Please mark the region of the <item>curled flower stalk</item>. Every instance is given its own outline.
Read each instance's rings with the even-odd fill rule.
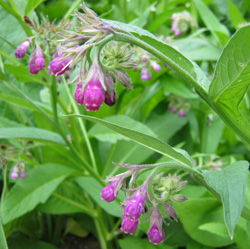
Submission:
[[[176,193],[178,192],[186,185],[187,181],[181,181],[179,176],[170,174],[165,176],[164,172],[166,167],[175,167],[176,163],[170,163],[172,162],[155,165],[135,165],[127,164],[115,165],[128,169],[123,173],[106,180],[112,182],[108,186],[104,187],[101,193],[101,198],[107,202],[115,201],[119,189],[123,188],[123,190],[128,193],[122,204],[124,207],[121,226],[121,230],[125,233],[133,234],[136,230],[140,221],[141,214],[147,214],[150,220],[150,224],[148,232],[149,241],[155,244],[162,243],[165,236],[162,224],[164,221],[158,205],[163,206],[170,221],[174,220],[177,221],[177,215],[172,205],[174,201],[181,202],[188,200],[185,196]],[[151,169],[151,173],[147,178],[142,185],[138,187],[137,180],[140,174]],[[126,179],[130,178],[128,185],[126,188]]]

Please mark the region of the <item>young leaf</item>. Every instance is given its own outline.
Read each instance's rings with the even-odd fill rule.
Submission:
[[[230,236],[233,238],[233,232],[239,218],[244,205],[246,184],[247,184],[249,163],[246,161],[240,161],[232,164],[228,166],[221,171],[203,171],[202,174],[205,179],[206,183],[216,191],[221,197],[224,209],[224,213],[225,223],[227,227]]]
[[[185,151],[178,149],[173,148],[169,145],[162,141],[156,138],[146,134],[130,129],[124,127],[104,120],[89,116],[83,115],[77,115],[71,114],[73,115],[66,115],[69,116],[80,117],[88,120],[94,122],[101,124],[106,127],[142,145],[155,151],[173,159],[181,163],[183,163],[192,167],[193,166],[193,162],[191,158],[186,151]]]
[[[65,143],[61,136],[58,134],[57,133],[42,129],[31,127],[12,127],[10,128],[0,128],[0,138],[4,139],[15,138],[21,138],[33,140],[46,141],[59,144],[64,146],[66,144]]]
[[[250,25],[246,25],[246,26],[238,30],[224,49],[222,54],[217,64],[214,79],[211,83],[209,93],[214,104],[214,108],[223,120],[244,140],[250,143],[250,125],[239,110],[238,107],[248,88],[250,83],[250,49],[249,45],[250,35]]]
[[[48,199],[51,194],[64,179],[68,176],[74,172],[74,170],[70,168],[61,165],[55,164],[44,164],[29,171],[28,177],[25,179],[19,179],[14,187],[7,194],[3,202],[2,211],[2,215],[3,223],[5,224],[22,215],[32,210],[40,203],[44,203]]]

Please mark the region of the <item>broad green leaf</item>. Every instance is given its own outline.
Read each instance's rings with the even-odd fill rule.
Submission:
[[[1,214],[0,217],[0,248],[3,249],[8,249],[7,241],[6,240],[5,236],[5,232],[4,232],[2,223]]]
[[[169,145],[162,141],[156,138],[140,132],[120,126],[110,122],[93,117],[84,115],[67,115],[69,116],[80,117],[88,120],[94,122],[101,124],[106,127],[142,145],[166,156],[172,158],[172,159],[190,166],[193,166],[193,162],[191,158],[188,154],[188,153],[182,150],[173,148]]]
[[[70,168],[57,164],[45,164],[35,168],[29,171],[26,179],[18,179],[14,187],[7,194],[3,202],[2,211],[2,215],[3,223],[5,224],[22,215],[32,210],[40,203],[45,203],[51,194],[65,178],[74,172],[74,170]]]
[[[249,249],[250,247],[250,242],[249,231],[247,231],[248,227],[247,226],[247,220],[240,217],[240,218],[236,227],[235,230],[234,240],[237,246],[237,248],[244,249]]]
[[[217,117],[212,117],[212,120],[208,122],[206,116],[206,120],[204,120],[203,128],[202,132],[201,151],[203,153],[211,154],[216,153],[217,148],[221,139],[222,134],[224,126],[222,120]]]
[[[145,125],[144,124],[129,117],[124,115],[117,115],[113,116],[110,116],[103,119],[107,121],[118,125],[144,133],[154,137],[156,137],[156,136],[151,129],[150,129]],[[101,141],[115,143],[119,140],[129,140],[128,138],[121,135],[99,124],[96,124],[90,129],[88,133],[90,136],[94,136],[96,138]]]
[[[102,200],[100,194],[103,187],[98,181],[93,178],[89,177],[78,177],[74,179],[83,189],[87,191],[90,196],[95,200],[97,204],[103,208],[106,212],[114,216],[118,217],[122,217],[122,211],[120,205],[120,203],[116,200],[112,202],[108,203]],[[124,195],[123,195],[120,190],[118,196],[122,201],[124,199]]]
[[[29,69],[27,65],[25,68],[25,66],[21,64],[17,66],[8,64],[5,64],[5,66],[9,71],[10,73],[14,75],[17,79],[18,80],[22,82],[35,82],[41,84],[47,84],[45,83],[47,82],[42,80],[40,75],[32,75],[29,73]]]
[[[214,104],[215,109],[220,116],[241,138],[249,143],[250,141],[250,127],[248,122],[239,110],[239,106],[250,84],[250,49],[249,45],[250,35],[250,25],[247,25],[236,32],[224,49],[222,54],[217,64],[214,79],[211,83],[209,94]]]
[[[20,138],[33,140],[44,141],[55,143],[62,145],[65,145],[65,143],[62,137],[58,134],[54,132],[42,129],[31,127],[12,127],[10,128],[0,128],[0,138],[4,139],[15,138]]]
[[[203,224],[200,226],[199,227],[200,230],[204,230],[209,232],[212,233],[216,234],[222,237],[228,237],[228,234],[227,229],[224,223],[214,222],[209,222],[211,223],[207,223]]]
[[[248,171],[249,163],[246,161],[240,161],[232,164],[228,166],[221,171],[203,171],[202,174],[205,179],[206,183],[216,191],[221,197],[223,205],[224,211],[225,223],[227,227],[230,237],[233,238],[233,232],[239,218],[244,205],[245,197],[245,192],[248,176]]]
[[[228,0],[229,15],[232,23],[235,29],[239,28],[239,25],[245,23],[246,23],[246,22],[240,11],[234,3],[230,0]]]
[[[212,33],[215,37],[215,38],[219,39],[222,45],[224,45],[227,43],[229,36],[229,32],[226,27],[222,24],[220,22],[210,9],[204,4],[202,0],[193,0],[200,15],[203,21],[207,27]]]
[[[118,241],[121,248],[122,249],[129,249],[133,248],[140,249],[157,249],[155,248],[164,249],[174,249],[175,247],[169,245],[163,244],[158,244],[157,246],[152,243],[150,243],[148,239],[145,239],[137,238],[133,236],[127,236],[123,239],[121,239]]]
[[[195,61],[202,61],[206,60],[217,61],[220,55],[221,51],[218,47],[216,47],[205,40],[200,38],[185,38],[183,39],[179,39],[173,42],[173,43],[186,57]]]
[[[50,214],[64,214],[79,213],[86,212],[86,209],[84,200],[81,189],[79,188],[77,184],[74,184],[69,182],[65,182],[59,186],[51,195],[47,201],[43,204],[38,205],[38,210]]]
[[[6,118],[2,117],[0,117],[0,128],[15,127],[25,127],[21,124]]]
[[[28,15],[26,16],[30,15],[31,12],[43,2],[46,0],[29,0],[26,7],[25,11],[25,15]]]
[[[210,198],[201,198],[197,199],[191,199],[185,202],[181,203],[175,203],[174,206],[178,216],[183,225],[185,230],[191,238],[204,245],[212,247],[218,247],[225,246],[229,245],[233,243],[229,236],[226,238],[204,230],[199,229],[200,226],[207,223],[216,222],[223,222],[223,212],[221,204],[218,200]]]

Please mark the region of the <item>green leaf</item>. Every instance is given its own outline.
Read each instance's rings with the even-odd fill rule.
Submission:
[[[228,0],[229,15],[232,23],[235,29],[239,28],[239,24],[246,23],[246,22],[240,11],[234,3],[230,0]]]
[[[228,237],[228,234],[227,229],[224,223],[214,222],[209,222],[211,223],[207,223],[203,224],[200,226],[199,227],[200,230],[204,230],[209,232],[212,233],[216,234],[222,237]]]
[[[142,132],[151,136],[156,137],[156,136],[153,131],[146,126],[146,125],[139,122],[127,116],[123,115],[117,115],[113,116],[110,116],[103,119],[107,121],[121,126],[121,125],[127,128]],[[99,140],[105,142],[117,143],[118,140],[129,140],[128,138],[118,134],[115,132],[99,124],[96,124],[89,130],[88,135],[93,136]]]
[[[5,234],[3,228],[1,216],[0,214],[0,248],[3,249],[8,249],[7,240],[6,242]]]
[[[25,11],[25,15],[28,15],[26,16],[30,15],[31,12],[43,2],[46,0],[29,0],[26,7]]]
[[[100,194],[103,187],[98,181],[93,178],[89,177],[78,177],[74,179],[83,189],[87,191],[90,196],[95,200],[97,204],[103,208],[106,212],[114,216],[118,217],[122,217],[122,212],[120,207],[120,203],[116,200],[110,203],[108,203],[102,200]],[[123,196],[120,190],[118,196],[122,201],[124,198],[124,194]]]
[[[233,238],[233,232],[239,218],[244,205],[245,197],[245,192],[248,176],[248,171],[249,163],[246,161],[240,161],[232,164],[228,166],[221,171],[203,171],[202,174],[205,179],[206,183],[216,191],[221,197],[224,209],[225,224],[226,224],[230,237]]]
[[[227,43],[229,36],[229,32],[226,27],[222,24],[220,22],[210,9],[200,0],[194,0],[197,10],[206,26],[212,33],[216,39],[220,41],[222,45],[225,45]]]
[[[89,233],[89,231],[85,228],[79,224],[72,218],[68,218],[65,230],[64,235],[69,234],[67,233],[73,234],[79,237],[86,237]]]
[[[239,106],[250,84],[250,49],[249,45],[250,35],[250,25],[247,25],[236,32],[224,49],[222,54],[217,64],[214,78],[209,89],[209,94],[214,104],[214,108],[223,120],[244,140],[250,143],[250,125],[243,115],[239,110]]]
[[[101,124],[106,127],[120,134],[125,136],[138,143],[146,147],[151,149],[168,157],[172,158],[172,159],[190,166],[193,166],[193,162],[191,158],[188,154],[188,153],[182,150],[173,148],[169,145],[162,141],[156,138],[140,132],[120,126],[110,122],[93,117],[88,116],[84,115],[76,115],[72,114],[74,115],[66,115],[69,116],[80,117],[88,120],[94,122]]]
[[[0,128],[0,138],[4,139],[15,138],[20,138],[33,140],[44,141],[55,143],[65,146],[65,143],[62,137],[58,134],[57,133],[42,129],[31,127],[21,127],[15,128],[17,127],[13,127],[11,128]]]
[[[223,212],[221,204],[218,200],[210,198],[200,198],[198,199],[191,199],[185,202],[181,203],[175,203],[174,206],[178,216],[183,225],[185,230],[191,238],[200,243],[207,246],[216,247],[220,247],[229,245],[234,242],[229,237],[222,237],[216,234],[203,230],[199,229],[200,226],[207,223],[216,222],[223,222]]]
[[[216,153],[217,148],[221,139],[222,134],[224,126],[222,120],[217,117],[212,117],[212,119],[208,124],[207,118],[206,116],[206,120],[204,120],[203,128],[202,132],[201,151],[202,153],[211,154]]]
[[[64,179],[68,176],[74,172],[74,170],[70,168],[61,165],[55,164],[45,164],[35,168],[29,171],[26,179],[18,179],[14,187],[7,194],[3,202],[2,211],[3,223],[5,224],[22,215],[32,210],[40,203],[44,203],[48,199],[51,194]]]
[[[21,124],[6,118],[2,117],[0,117],[0,128],[15,127],[25,127]]]

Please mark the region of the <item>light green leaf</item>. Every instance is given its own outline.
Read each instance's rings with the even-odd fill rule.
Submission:
[[[6,240],[5,236],[5,232],[4,232],[2,223],[1,214],[0,217],[0,248],[3,249],[8,249],[7,241]]]
[[[217,64],[214,79],[211,83],[209,94],[214,104],[214,108],[223,120],[244,140],[250,143],[250,126],[248,122],[239,110],[239,106],[250,84],[250,49],[249,45],[250,35],[250,25],[247,25],[236,32],[224,49],[222,54]]]
[[[201,230],[204,230],[209,232],[212,233],[216,234],[222,237],[228,237],[228,234],[227,229],[224,223],[214,222],[209,222],[211,223],[206,223],[201,225],[201,226],[197,227]]]
[[[139,122],[127,116],[123,115],[114,115],[116,116],[111,116],[104,118],[104,120],[131,129],[147,134],[151,136],[156,137],[156,136],[152,130],[142,123]],[[99,124],[96,124],[89,130],[88,135],[93,136],[99,140],[104,142],[108,142],[115,143],[119,140],[131,140]]]
[[[193,166],[193,162],[191,158],[188,154],[188,153],[182,150],[173,148],[169,145],[162,141],[156,138],[146,134],[130,129],[115,124],[110,122],[93,117],[84,115],[76,115],[72,114],[74,115],[66,115],[69,116],[80,117],[88,120],[94,122],[101,124],[106,127],[142,145],[166,156],[172,158],[172,159],[190,166]]]
[[[107,203],[107,202],[102,200],[100,194],[103,187],[98,181],[93,178],[89,177],[79,177],[75,178],[75,180],[82,188],[88,192],[88,193],[96,202],[100,206],[108,213],[114,216],[118,217],[122,217],[122,211],[120,207],[120,203],[116,200],[112,201],[114,202]],[[122,192],[120,190],[118,196],[122,201],[124,198],[124,194],[120,193]]]
[[[7,194],[3,202],[2,211],[2,216],[4,225],[5,224],[22,215],[32,210],[40,203],[44,203],[48,199],[51,194],[64,179],[68,176],[74,172],[74,170],[70,168],[57,164],[44,164],[29,171],[26,179],[18,179],[14,187]]]
[[[239,218],[244,205],[245,197],[245,192],[248,176],[248,171],[249,163],[246,161],[240,161],[232,164],[228,166],[221,171],[203,171],[202,174],[207,184],[217,192],[221,197],[224,209],[224,213],[225,223],[227,227],[230,236],[233,238],[233,232]]]
[[[228,237],[223,237],[213,233],[207,232],[209,231],[198,229],[203,224],[214,222],[223,222],[223,212],[221,204],[218,200],[210,198],[199,198],[197,199],[191,199],[185,202],[181,203],[175,203],[174,206],[179,218],[183,225],[185,230],[190,237],[194,240],[206,246],[215,247],[220,247],[229,245],[234,242]]]
[[[31,12],[43,2],[46,0],[29,0],[26,7],[25,11],[25,15],[28,15],[26,16],[30,15]]]
[[[57,133],[42,129],[31,127],[12,127],[10,128],[0,128],[0,138],[4,139],[15,138],[20,138],[33,140],[44,141],[55,143],[65,146],[65,143],[62,137],[58,134]]]
[[[207,27],[212,33],[217,40],[219,39],[222,45],[224,45],[227,43],[229,36],[229,32],[226,27],[222,24],[220,22],[210,9],[200,0],[194,0],[194,2],[199,13],[203,21]]]
[[[232,23],[235,29],[239,28],[239,25],[243,23],[247,23],[246,22],[240,11],[234,3],[230,0],[228,0],[229,15]]]
[[[2,117],[0,117],[0,128],[15,127],[25,127],[21,124],[6,118]]]

